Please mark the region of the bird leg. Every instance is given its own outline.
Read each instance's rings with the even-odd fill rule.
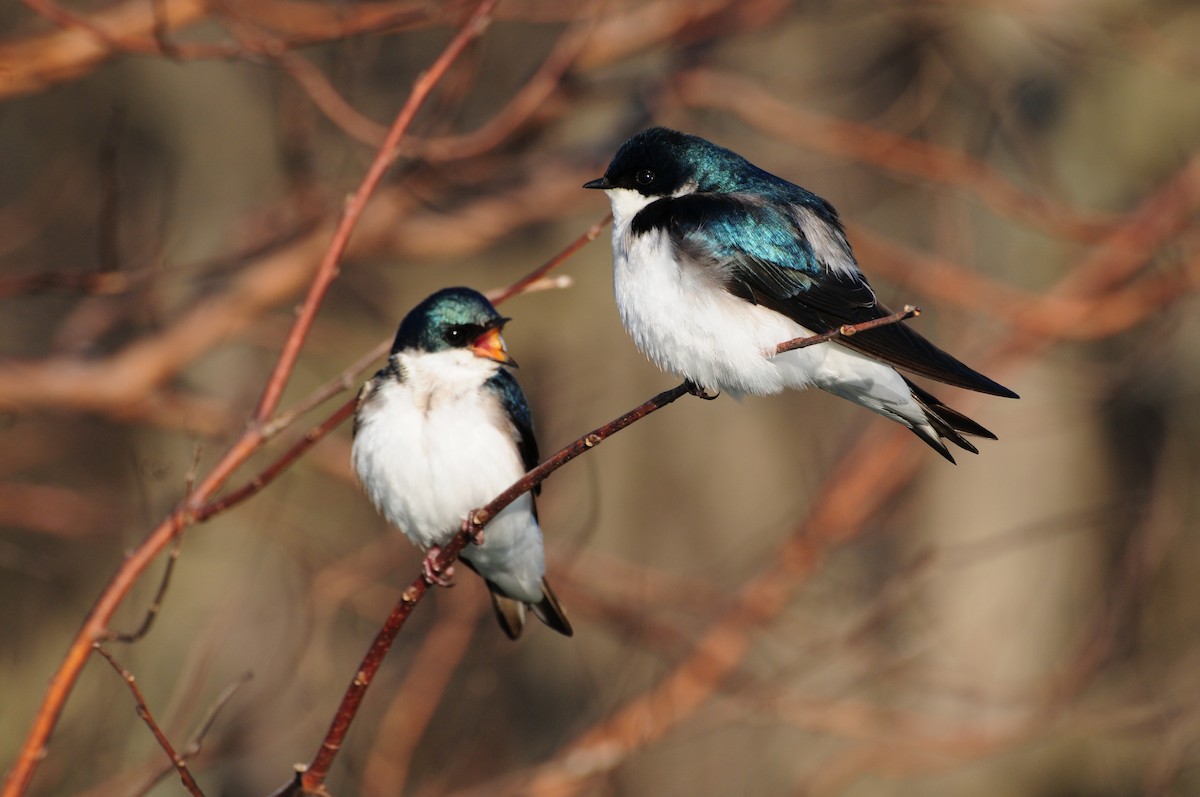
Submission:
[[[710,401],[716,399],[720,394],[720,390],[711,390],[698,384],[688,378],[685,382],[688,392],[699,398]]]
[[[424,578],[428,584],[444,587],[453,587],[454,566],[450,565],[443,570],[439,561],[441,551],[440,547],[435,545],[429,548],[422,562],[422,570]]]

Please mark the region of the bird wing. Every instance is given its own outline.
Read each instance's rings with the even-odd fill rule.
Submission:
[[[847,324],[857,324],[890,315],[892,311],[878,302],[870,285],[858,269],[836,214],[828,204],[811,194],[802,202],[770,202],[756,195],[733,193],[696,193],[655,201],[642,210],[633,221],[634,233],[658,228],[667,232],[681,257],[699,267],[711,269],[727,291],[745,300],[777,311],[816,333],[826,332]],[[902,369],[949,384],[989,394],[1012,397],[1016,394],[954,358],[902,323],[894,323],[838,341],[843,345]]]
[[[497,395],[501,408],[514,429],[514,441],[517,446],[526,472],[533,469],[539,462],[539,452],[532,426],[532,416],[525,396],[515,378],[505,369],[501,368],[487,381],[487,387]],[[540,484],[533,489],[534,496],[540,493]]]

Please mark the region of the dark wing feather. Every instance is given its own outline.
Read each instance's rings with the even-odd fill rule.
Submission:
[[[890,315],[892,311],[877,301],[873,291],[862,274],[829,267],[831,262],[854,262],[836,216],[827,204],[801,196],[800,203],[770,202],[749,194],[696,193],[654,202],[634,217],[634,232],[665,229],[682,257],[715,270],[716,276],[730,293],[783,314],[816,333],[826,332],[847,324],[857,324]],[[954,358],[902,323],[895,323],[838,342],[906,371],[971,390],[1015,398],[1016,394]],[[804,213],[812,224],[831,225],[831,234],[825,241],[811,241],[798,221]],[[833,246],[837,251],[821,251]]]
[[[518,448],[526,472],[533,469],[539,462],[539,452],[532,426],[532,416],[526,399],[516,379],[506,369],[500,369],[487,381],[487,387],[498,396],[502,410],[514,428],[514,441]],[[540,494],[540,484],[532,490],[534,495]]]

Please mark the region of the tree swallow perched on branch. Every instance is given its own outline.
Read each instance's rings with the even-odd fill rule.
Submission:
[[[377,509],[418,547],[432,555],[458,531],[469,512],[488,503],[539,462],[528,403],[515,378],[500,365],[515,366],[499,333],[509,319],[500,316],[486,297],[472,289],[457,287],[438,291],[411,310],[400,325],[386,365],[361,389],[355,414],[352,460],[357,476]],[[488,525],[484,542],[464,548],[461,558],[486,581],[500,625],[510,638],[517,639],[524,628],[526,607],[551,629],[570,637],[573,631],[546,579],[543,543],[533,494],[526,493],[498,514]],[[426,573],[431,581],[440,581],[426,556]]]
[[[622,321],[638,348],[662,369],[678,373],[697,386],[741,394],[773,394],[788,388],[818,387],[905,425],[949,461],[955,461],[941,439],[978,454],[963,434],[996,439],[992,433],[900,375],[897,368],[963,388],[1016,399],[1018,395],[947,354],[900,322],[850,337],[776,355],[777,344],[890,315],[858,267],[835,209],[821,197],[756,167],[739,155],[699,137],[655,126],[636,135],[621,146],[604,175],[583,187],[605,190],[613,209],[614,294]]]

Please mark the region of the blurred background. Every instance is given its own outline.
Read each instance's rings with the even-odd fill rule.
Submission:
[[[534,623],[516,644],[497,629],[480,582],[468,572],[418,605],[373,686],[327,782],[331,795],[1013,795],[1091,797],[1200,794],[1200,538],[1196,534],[1200,376],[1200,6],[1187,2],[653,0],[596,2],[500,1],[492,24],[437,85],[360,222],[281,402],[292,408],[391,334],[408,308],[441,286],[506,287],[605,218],[605,197],[582,189],[630,134],[653,123],[699,133],[828,198],[841,212],[862,266],[887,304],[922,306],[914,328],[1023,396],[1014,402],[938,386],[937,395],[998,433],[953,467],[900,427],[820,392],[707,402],[686,397],[553,474],[539,500],[553,583],[577,631],[567,640]],[[0,7],[0,769],[10,769],[73,635],[123,559],[188,493],[245,429],[341,212],[410,90],[472,10],[468,3],[147,0],[26,0]],[[419,567],[419,555],[375,513],[352,479],[346,423],[261,492],[184,533],[160,614],[142,640],[106,646],[137,679],[150,712],[179,749],[207,795],[267,795],[313,755],[373,635]],[[623,332],[612,301],[608,230],[557,270],[572,283],[507,300],[507,335],[546,455],[678,381],[647,363]],[[46,796],[184,793],[113,668],[93,655],[74,688],[28,793]],[[350,395],[347,391],[292,423],[237,471],[226,490],[245,484]],[[135,630],[156,596],[166,552],[140,578],[113,618],[113,630]]]

